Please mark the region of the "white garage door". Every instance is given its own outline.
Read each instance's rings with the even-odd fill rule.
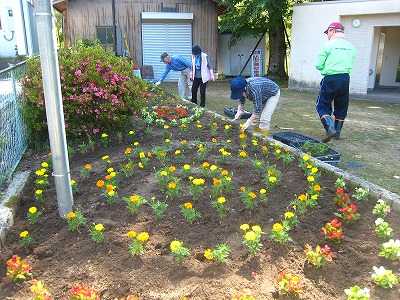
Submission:
[[[165,66],[164,63],[160,62],[160,56],[163,52],[167,52],[173,56],[180,55],[184,56],[190,60],[191,56],[192,42],[192,24],[170,23],[142,23],[142,30],[143,60],[143,65],[152,65],[153,67],[155,79],[159,79],[165,70]],[[166,80],[169,81],[176,81],[180,73],[171,71]]]

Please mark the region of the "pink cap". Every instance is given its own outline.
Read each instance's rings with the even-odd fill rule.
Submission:
[[[334,29],[344,31],[344,26],[339,22],[335,22],[331,23],[324,33],[327,34],[329,30],[330,29]]]

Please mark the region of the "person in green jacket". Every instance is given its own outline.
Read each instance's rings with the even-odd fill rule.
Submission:
[[[316,108],[322,123],[326,131],[326,136],[322,142],[327,142],[334,138],[339,139],[342,127],[347,114],[349,102],[349,91],[350,75],[356,56],[356,50],[351,43],[344,39],[344,26],[338,22],[334,22],[329,25],[328,29],[324,32],[327,36],[329,41],[324,46],[318,56],[315,68],[320,71],[323,77],[320,86],[320,93],[317,99]],[[332,101],[334,109],[332,113]]]

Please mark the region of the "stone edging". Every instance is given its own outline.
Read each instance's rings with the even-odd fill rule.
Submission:
[[[9,229],[14,223],[14,216],[19,203],[20,196],[28,180],[31,171],[25,171],[23,172],[19,172],[14,175],[11,181],[6,190],[0,199],[0,250],[5,246],[5,242],[6,234]]]
[[[315,165],[327,172],[338,177],[341,176],[352,185],[363,188],[369,190],[370,194],[371,194],[378,199],[382,199],[390,203],[394,210],[400,213],[400,196],[366,180],[362,179],[339,168],[333,166],[321,161],[314,158],[311,159]],[[276,144],[289,151],[297,157],[301,157],[305,153],[300,150],[289,146],[281,142],[276,140],[271,137],[266,137],[260,133],[254,132],[250,132],[252,135],[263,139]],[[232,120],[224,116],[213,111],[205,110],[205,112],[225,121],[230,123],[235,124]]]

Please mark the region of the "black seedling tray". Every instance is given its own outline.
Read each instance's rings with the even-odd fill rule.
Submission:
[[[322,144],[319,140],[294,132],[281,132],[273,134],[273,138],[285,144],[295,148],[302,150],[303,143],[310,142]],[[325,162],[334,166],[339,164],[341,158],[341,154],[329,147],[327,154],[320,156],[313,156],[317,159]]]
[[[237,109],[232,107],[225,107],[224,110],[224,114],[229,117],[232,118],[234,118],[237,112]],[[251,117],[252,113],[246,111],[244,112],[246,113],[242,114],[241,119],[247,119]]]

